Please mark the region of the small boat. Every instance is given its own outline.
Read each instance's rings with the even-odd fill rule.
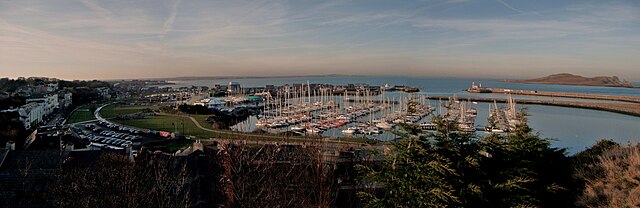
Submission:
[[[307,130],[307,132],[315,134],[319,134],[323,132],[323,130],[316,128],[311,128]]]
[[[393,125],[386,122],[380,122],[376,124],[376,127],[387,130],[393,128]]]
[[[352,129],[346,129],[342,130],[342,133],[347,134],[355,134],[356,132],[356,130]]]
[[[505,130],[493,127],[488,127],[490,126],[486,127],[485,128],[485,133],[495,134],[499,134],[507,132]]]
[[[369,135],[376,134],[381,134],[382,132],[379,128],[375,127],[369,127],[371,128],[367,128],[364,132],[364,133]]]
[[[381,88],[385,91],[393,91],[395,90],[395,86],[389,85],[390,84],[386,84]]]
[[[268,125],[267,124],[267,122],[262,121],[258,121],[256,124],[256,126],[260,127]]]
[[[298,126],[295,126],[291,127],[291,130],[294,131],[303,131],[306,129],[304,127]]]
[[[395,124],[405,123],[405,121],[401,119],[397,119],[392,122]]]

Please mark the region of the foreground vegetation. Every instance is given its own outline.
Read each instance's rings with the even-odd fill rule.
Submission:
[[[504,135],[495,135],[479,138],[474,134],[460,132],[454,123],[447,122],[440,117],[435,117],[433,121],[438,124],[437,132],[425,134],[415,126],[407,125],[400,135],[404,138],[390,144],[391,148],[381,165],[362,165],[358,167],[363,176],[359,183],[367,188],[361,190],[358,195],[366,207],[441,207],[445,206],[460,207],[558,207],[584,206],[633,207],[639,205],[640,201],[635,193],[640,192],[639,184],[640,170],[634,170],[640,165],[640,152],[637,147],[621,147],[613,142],[603,141],[592,148],[568,158],[565,149],[551,147],[549,140],[542,138],[526,125],[518,126],[517,131]],[[188,117],[160,115],[148,118],[119,121],[126,125],[173,132],[177,130],[189,135],[205,138],[213,137],[222,138],[238,137],[231,134],[224,135],[199,129]],[[206,115],[192,115],[199,124],[205,124]]]
[[[392,144],[393,149],[380,166],[359,166],[365,176],[362,180],[364,185],[372,187],[383,186],[382,191],[375,189],[363,190],[358,194],[365,202],[365,207],[636,207],[640,206],[640,148],[636,146],[622,147],[610,141],[602,141],[591,148],[572,157],[567,157],[565,149],[550,147],[550,140],[541,138],[526,125],[518,126],[517,131],[504,135],[494,135],[477,139],[474,134],[460,133],[453,124],[436,117],[434,121],[438,124],[437,133],[417,137],[410,135],[404,135],[406,139]]]
[[[107,153],[92,159],[70,158],[61,165],[44,193],[24,192],[42,201],[54,202],[59,207],[372,207],[639,207],[640,149],[637,145],[623,146],[610,141],[601,141],[591,148],[572,156],[567,156],[564,149],[550,147],[549,140],[541,138],[526,125],[519,126],[517,131],[504,135],[496,135],[480,138],[473,134],[459,132],[454,124],[436,116],[437,132],[426,133],[410,125],[404,127],[403,139],[389,144],[383,154],[347,150],[340,153],[339,160],[330,160],[334,152],[323,145],[249,145],[221,144],[215,148],[207,147],[204,152],[185,157],[151,154],[143,150],[133,163],[125,156]],[[180,121],[178,117],[160,116],[145,126],[155,122],[156,128],[174,128],[168,122]],[[174,142],[158,143],[158,148],[180,148],[175,146],[188,145],[191,140],[174,140]],[[29,182],[28,173],[16,180]],[[232,138],[245,139],[245,135],[228,135]]]
[[[433,134],[417,137],[411,137],[393,144],[393,153],[386,157],[381,168],[362,167],[366,173],[365,182],[384,185],[383,195],[366,192],[359,193],[367,202],[367,207],[532,207],[568,206],[570,201],[561,201],[557,199],[567,199],[571,195],[568,190],[571,173],[564,149],[551,148],[549,141],[541,139],[525,126],[520,126],[517,131],[504,136],[494,135],[484,138],[476,139],[474,135],[457,131],[455,124],[446,122],[436,116],[435,121],[438,125],[438,131]]]
[[[151,151],[153,151],[157,150],[168,153],[173,153],[186,147],[192,146],[192,145],[195,141],[196,140],[182,139],[168,139],[170,140],[165,140],[149,143],[144,146]]]

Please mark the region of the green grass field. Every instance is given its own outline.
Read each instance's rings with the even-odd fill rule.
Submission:
[[[85,107],[81,107],[76,110],[70,116],[67,121],[67,123],[75,123],[92,120],[96,119],[93,112],[90,111],[89,108]]]
[[[198,122],[202,127],[211,129],[212,127],[212,125],[206,122],[206,119],[211,115],[199,115],[191,114],[190,116],[197,120]]]
[[[116,121],[119,123],[126,125],[140,128],[171,132],[177,131],[181,132],[185,135],[190,135],[195,136],[201,138],[208,138],[218,136],[218,134],[211,132],[205,131],[198,128],[190,119],[182,117],[165,115],[159,115],[150,118],[140,119],[126,120]]]
[[[102,117],[107,119],[109,118],[113,118],[118,116],[131,114],[140,112],[144,110],[145,109],[149,108],[153,110],[158,109],[158,107],[156,106],[129,106],[113,105],[109,105],[101,110],[101,113]]]

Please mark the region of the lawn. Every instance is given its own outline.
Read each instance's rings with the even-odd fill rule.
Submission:
[[[85,121],[94,120],[96,119],[93,112],[90,111],[89,108],[85,107],[81,107],[77,109],[71,114],[67,121],[67,123],[71,124],[72,123],[76,123]]]
[[[131,106],[113,105],[109,105],[101,110],[101,114],[103,118],[113,118],[118,116],[131,114],[140,112],[144,110],[145,109],[149,108],[154,110],[159,108],[156,106]]]
[[[219,136],[216,133],[202,130],[197,127],[190,119],[182,117],[165,115],[160,115],[152,117],[142,119],[138,119],[115,121],[124,125],[131,126],[146,129],[150,129],[154,130],[172,132],[177,131],[181,132],[185,135],[190,135],[195,136],[201,138],[207,138]]]
[[[199,115],[191,114],[190,116],[197,120],[198,122],[202,127],[211,129],[212,127],[212,125],[207,122],[206,123],[206,119],[212,115]]]

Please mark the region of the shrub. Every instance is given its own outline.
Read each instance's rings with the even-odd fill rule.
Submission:
[[[598,158],[597,169],[602,171],[599,177],[590,178],[586,180],[586,184],[584,192],[577,202],[577,205],[591,207],[640,207],[640,146],[636,145],[630,145],[628,146],[615,146],[611,149],[602,153]]]

